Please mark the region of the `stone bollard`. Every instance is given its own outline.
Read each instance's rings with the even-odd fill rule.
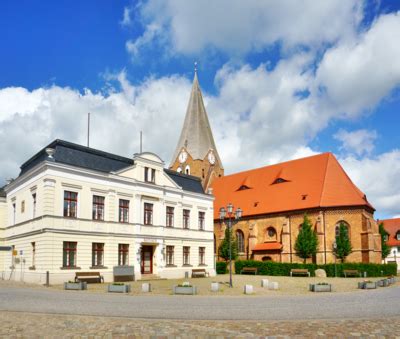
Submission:
[[[151,283],[142,283],[142,292],[146,293],[151,292]]]
[[[262,279],[261,282],[261,287],[268,288],[269,284],[269,280],[267,279]]]
[[[253,286],[251,285],[246,285],[248,284],[244,285],[244,294],[253,294]]]
[[[212,282],[211,285],[211,291],[214,292],[218,292],[219,290],[219,283],[217,282]]]
[[[279,285],[278,282],[270,282],[268,287],[269,287],[270,290],[277,290],[279,289]]]

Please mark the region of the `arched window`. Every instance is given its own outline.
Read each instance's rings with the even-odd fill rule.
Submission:
[[[188,164],[185,169],[185,174],[190,175],[190,167]]]
[[[339,235],[340,224],[343,224],[345,226],[347,234],[348,234],[348,235],[350,239],[350,226],[346,221],[340,220],[342,221],[338,221],[335,226],[335,237],[336,239]]]
[[[238,246],[238,252],[240,253],[244,253],[245,251],[244,235],[242,231],[241,230],[237,230],[236,233],[237,242]]]
[[[267,240],[271,241],[272,240],[276,240],[277,234],[276,229],[273,227],[271,226],[267,228],[266,232],[266,236]]]
[[[182,168],[180,167],[178,167],[177,172],[180,173],[182,172]]]
[[[262,256],[262,261],[272,261],[272,258],[269,256],[264,256],[263,258]]]

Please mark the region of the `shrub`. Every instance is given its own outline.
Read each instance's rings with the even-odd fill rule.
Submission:
[[[235,271],[240,272],[243,267],[257,267],[257,274],[261,275],[280,276],[290,276],[290,269],[308,269],[312,277],[315,274],[315,269],[324,269],[328,277],[335,277],[335,264],[325,264],[320,265],[312,264],[290,263],[264,262],[251,260],[235,261]],[[338,277],[344,277],[343,270],[357,270],[362,273],[366,272],[368,277],[373,277],[397,275],[397,266],[395,263],[385,264],[361,263],[337,263],[336,268]],[[218,265],[217,267],[217,273],[218,271]]]
[[[219,274],[226,274],[227,272],[227,263],[225,262],[217,262],[216,265],[216,273]]]

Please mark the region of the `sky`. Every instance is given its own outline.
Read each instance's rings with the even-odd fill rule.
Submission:
[[[182,127],[194,73],[194,62],[198,63],[198,75],[217,147],[227,174],[324,152],[333,152],[350,177],[377,210],[375,216],[382,219],[400,215],[400,0],[324,0],[280,0],[218,0],[189,1],[181,0],[159,0],[137,1],[124,0],[46,1],[2,0],[0,4],[0,143],[1,151],[0,184],[19,175],[19,166],[55,138],[86,145],[87,113],[91,113],[91,147],[130,157],[139,150],[139,135],[142,130],[144,150],[155,152],[169,165]]]

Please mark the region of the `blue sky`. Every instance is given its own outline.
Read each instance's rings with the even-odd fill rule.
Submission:
[[[124,1],[5,1],[0,2],[0,40],[3,44],[0,59],[0,142],[3,146],[0,181],[18,175],[18,166],[56,137],[85,144],[86,112],[92,112],[92,146],[127,156],[137,152],[139,131],[143,130],[145,147],[161,155],[168,165],[177,141],[187,105],[193,73],[193,62],[198,61],[199,76],[218,149],[228,173],[327,151],[333,152],[354,181],[366,194],[377,210],[377,217],[384,218],[400,215],[400,135],[398,131],[400,124],[400,2],[395,0],[377,1],[264,1],[214,1],[192,2],[172,0]]]

